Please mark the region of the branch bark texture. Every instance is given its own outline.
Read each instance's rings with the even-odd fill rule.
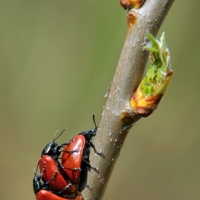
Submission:
[[[127,15],[127,19],[131,19],[128,17],[132,15],[135,19],[131,21],[125,42],[121,53],[113,80],[108,93],[107,101],[102,114],[102,118],[94,141],[97,150],[102,152],[106,158],[102,158],[95,154],[91,150],[91,156],[90,158],[92,166],[99,167],[99,174],[93,171],[89,172],[88,183],[87,183],[92,190],[86,189],[82,192],[85,200],[97,200],[102,199],[104,192],[113,169],[128,132],[132,126],[140,117],[134,113],[130,106],[130,99],[133,93],[138,86],[142,78],[148,56],[148,52],[143,50],[143,45],[145,44],[146,36],[146,32],[148,31],[155,36],[157,33],[169,10],[174,0],[146,0],[143,6],[137,10],[132,9]]]

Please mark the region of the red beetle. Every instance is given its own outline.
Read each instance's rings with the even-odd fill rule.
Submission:
[[[73,138],[73,142],[69,145],[66,145],[63,151],[62,158],[62,165],[64,173],[68,176],[71,181],[75,184],[79,183],[80,178],[81,174],[81,171],[79,170],[78,169],[81,169],[82,162],[82,158],[83,152],[85,145],[85,139],[83,135],[78,135]],[[72,151],[75,150],[79,150],[76,152],[70,153],[64,152],[67,151]],[[78,170],[70,170],[72,169],[76,169]]]
[[[36,200],[71,200],[73,199],[62,197],[61,197],[55,194],[48,190],[43,190],[43,189],[39,191],[36,196]],[[81,194],[82,193],[78,193],[78,195],[72,200],[84,200],[84,199]]]
[[[39,165],[40,171],[45,183],[48,187],[49,188],[57,194],[62,195],[76,195],[77,189],[77,185],[71,183],[67,178],[63,176],[62,170],[60,170],[58,164],[55,160],[55,159],[48,155],[43,155],[40,160],[39,163]]]
[[[96,135],[97,128],[93,115],[93,119],[95,126],[95,128],[82,132],[76,136],[72,139],[70,144],[66,145],[65,146],[63,150],[62,157],[62,165],[63,171],[70,180],[70,181],[78,186],[78,191],[82,191],[86,186],[87,178],[87,174],[88,172],[91,168],[97,172],[98,172],[98,169],[91,166],[90,163],[89,159],[90,151],[90,147],[92,147],[97,154],[103,157],[105,156],[101,153],[97,152],[93,143],[92,142],[92,137]]]

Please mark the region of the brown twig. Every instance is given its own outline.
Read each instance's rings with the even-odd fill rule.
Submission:
[[[84,189],[83,194],[85,200],[97,200],[102,199],[107,184],[123,144],[128,132],[132,126],[140,117],[134,113],[130,106],[130,100],[131,96],[140,83],[145,67],[148,55],[147,51],[143,51],[143,45],[145,42],[146,34],[147,30],[154,35],[156,35],[174,0],[147,0],[140,9],[129,11],[127,15],[128,27],[127,36],[120,57],[113,80],[108,92],[107,101],[103,112],[101,121],[98,130],[97,135],[94,140],[95,145],[97,150],[101,150],[104,154],[106,158],[102,158],[94,154],[91,150],[91,155],[90,159],[93,166],[98,166],[99,170],[99,174],[93,171],[89,172],[88,184],[92,190]]]

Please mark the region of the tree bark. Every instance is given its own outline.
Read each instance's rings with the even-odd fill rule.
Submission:
[[[99,174],[98,174],[92,170],[89,174],[87,183],[92,190],[86,189],[82,193],[85,200],[97,200],[102,199],[104,193],[109,179],[122,147],[128,132],[135,122],[141,118],[130,108],[130,98],[138,86],[142,78],[148,56],[148,52],[142,49],[146,41],[146,32],[148,31],[155,36],[157,33],[169,10],[174,0],[146,0],[143,6],[137,10],[133,9],[129,11],[127,15],[128,23],[128,27],[127,36],[119,59],[115,74],[107,95],[107,101],[102,114],[102,118],[98,128],[96,137],[94,139],[94,143],[97,150],[102,152],[105,156],[105,159],[97,155],[91,150],[91,155],[90,157],[91,165],[99,168]]]

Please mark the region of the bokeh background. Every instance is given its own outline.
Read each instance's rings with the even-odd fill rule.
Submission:
[[[9,200],[35,200],[32,188],[33,169],[36,165],[44,146],[51,141],[56,130],[68,129],[57,142],[68,141],[73,136],[83,130],[94,127],[91,115],[96,114],[96,121],[99,122],[105,100],[104,95],[113,76],[123,44],[126,32],[126,12],[120,6],[118,1],[100,1],[86,0],[82,1],[62,0],[6,1],[0,0],[0,7],[0,136],[1,140],[0,151],[1,158],[0,171],[0,199]],[[165,31],[169,48],[170,47],[174,72],[172,81],[157,111],[148,118],[140,120],[132,129],[125,143],[105,193],[104,200],[119,199],[145,200],[200,200],[200,142],[199,117],[200,107],[199,103],[200,69],[200,14],[199,10],[200,4],[198,0],[185,1],[177,0],[173,5],[160,31]]]

